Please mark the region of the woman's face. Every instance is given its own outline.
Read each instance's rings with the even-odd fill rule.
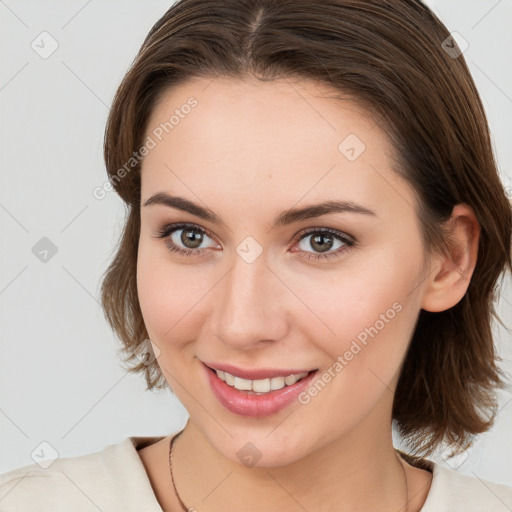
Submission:
[[[309,81],[242,82],[219,78],[192,81],[170,90],[154,108],[146,133],[148,151],[142,166],[141,223],[137,276],[140,304],[150,339],[159,351],[158,362],[169,385],[189,412],[191,422],[218,451],[233,461],[252,454],[257,466],[279,466],[293,462],[332,442],[379,444],[390,435],[393,395],[400,368],[421,307],[427,273],[413,189],[392,170],[391,150],[385,131],[352,102],[323,98],[326,88]],[[316,370],[316,374],[278,392],[253,396],[221,381],[204,363],[214,368],[231,364],[234,377],[243,370],[278,369],[271,382],[262,373],[254,389],[283,385],[280,374]],[[237,379],[234,383],[242,388],[248,383]],[[184,201],[163,199],[167,195]],[[195,208],[177,207],[194,203]]]

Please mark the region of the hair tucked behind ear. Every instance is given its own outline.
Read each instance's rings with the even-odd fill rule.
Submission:
[[[264,81],[284,77],[313,79],[338,91],[340,97],[354,97],[386,130],[396,152],[396,171],[413,185],[419,201],[418,215],[427,254],[443,248],[445,241],[440,227],[450,216],[455,204],[465,203],[473,208],[481,227],[477,264],[465,296],[454,308],[436,314],[421,310],[398,384],[392,413],[397,427],[415,453],[430,454],[444,439],[457,449],[466,449],[473,435],[489,430],[496,413],[495,388],[505,386],[491,333],[499,277],[506,268],[512,270],[510,250],[512,225],[512,211],[497,173],[485,112],[463,56],[446,51],[449,30],[418,0],[182,0],[172,6],[152,28],[116,93],[106,128],[104,152],[107,171],[117,193],[127,203],[128,217],[117,253],[103,279],[102,298],[106,317],[122,342],[133,371],[144,371],[149,389],[166,386],[156,361],[148,366],[134,356],[147,335],[137,297],[136,274],[137,248],[140,226],[140,163],[126,171],[126,164],[143,144],[148,119],[156,102],[165,91],[192,78],[222,76],[242,79],[250,75]]]

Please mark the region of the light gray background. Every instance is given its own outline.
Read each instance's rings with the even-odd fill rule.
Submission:
[[[149,29],[173,2],[165,1],[0,1],[0,35],[3,51],[0,69],[1,141],[0,223],[1,227],[0,332],[2,351],[0,374],[0,472],[33,463],[31,453],[45,440],[62,456],[76,456],[99,450],[130,435],[166,435],[183,427],[188,413],[170,392],[144,393],[144,377],[125,374],[117,354],[118,345],[104,319],[99,304],[100,277],[110,261],[124,218],[123,203],[111,192],[102,201],[94,198],[91,191],[107,180],[101,153],[106,115],[116,89]],[[469,45],[464,54],[485,103],[503,180],[512,192],[510,135],[512,131],[512,0],[429,0],[429,4],[451,30],[460,33]],[[458,471],[512,486],[512,393],[500,392],[501,409],[494,430],[480,437],[468,455],[451,463]],[[499,329],[495,338],[507,372],[512,373],[512,333]],[[31,250],[42,237],[48,237],[59,251],[44,264]],[[59,44],[57,50],[44,60],[30,45],[39,44],[44,30]],[[509,277],[498,310],[509,327],[512,323],[512,290]],[[442,453],[432,458],[443,463]]]

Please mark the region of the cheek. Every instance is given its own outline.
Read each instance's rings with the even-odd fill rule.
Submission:
[[[310,332],[309,339],[314,340],[325,355],[326,366],[337,375],[335,387],[343,394],[347,393],[342,401],[352,402],[357,410],[357,403],[362,404],[377,397],[393,378],[405,353],[415,321],[416,308],[409,298],[406,302],[396,288],[387,288],[373,282],[376,289],[358,286],[353,289],[346,288],[347,296],[336,293],[321,311],[321,317],[329,327],[329,336],[319,336]]]
[[[166,267],[160,255],[158,248],[152,246],[154,242],[145,242],[142,238],[139,244],[137,264],[137,288],[139,301],[144,321],[149,334],[152,341],[161,346],[164,337],[164,333],[170,329],[175,321],[174,316],[182,303],[179,298],[181,292],[179,283],[169,279],[177,276],[166,275]]]
[[[416,322],[420,301],[420,289],[415,289],[421,270],[421,251],[413,247],[404,258],[391,250],[383,260],[382,254],[368,265],[362,265],[363,271],[351,269],[337,287],[325,282],[323,288],[315,288],[314,294],[310,296],[312,304],[317,304],[320,318],[329,326],[328,336],[313,336],[309,327],[310,336],[327,356],[326,361],[325,381],[330,381],[325,387],[319,386],[326,401],[340,405],[334,414],[340,422],[351,421],[366,414],[388,390],[392,388],[391,384],[405,355]],[[344,415],[347,410],[360,411],[351,418]],[[320,407],[324,399],[319,399],[315,407]],[[383,265],[382,261],[390,262]]]
[[[421,274],[422,256],[421,244],[412,243],[408,245],[393,243],[361,254],[354,263],[341,270],[334,278],[327,276],[318,284],[318,275],[315,282],[304,283],[303,293],[308,290],[308,303],[323,323],[322,332],[328,336],[319,337],[325,350],[333,359],[346,353],[352,367],[364,367],[371,360],[395,363],[407,347],[419,308],[417,295],[420,291],[416,287]]]
[[[306,315],[309,323],[303,326],[310,331],[314,324],[323,340],[331,340],[329,352],[336,355],[347,350],[351,340],[358,339],[363,343],[372,334],[380,338],[384,338],[400,326],[411,322],[410,315],[406,314],[406,306],[414,297],[413,290],[419,268],[414,259],[407,265],[402,265],[390,255],[387,266],[379,265],[378,259],[356,268],[348,268],[336,275],[328,275],[321,279],[317,274],[305,280],[299,280],[300,286],[296,287],[297,294],[307,298],[306,303],[316,318],[313,323],[310,315]]]
[[[309,389],[300,397],[301,403],[306,404],[307,417],[318,418],[328,415],[330,419],[328,429],[334,437],[341,431],[350,431],[380,403],[385,410],[393,399],[394,383],[393,383],[405,355],[412,330],[415,324],[416,306],[412,301],[397,301],[397,294],[388,292],[358,293],[354,289],[351,300],[345,300],[328,310],[324,309],[322,317],[330,321],[335,333],[326,337],[310,335],[309,339],[317,345],[324,355],[324,364],[319,375],[320,382],[313,382]]]
[[[170,260],[165,248],[158,243],[148,242],[141,240],[139,247],[137,265],[137,288],[139,301],[143,317],[150,339],[164,351],[172,347],[179,348],[179,344],[184,344],[193,339],[197,329],[201,324],[200,315],[202,300],[211,285],[204,278],[204,270],[194,270],[192,266],[180,265]]]

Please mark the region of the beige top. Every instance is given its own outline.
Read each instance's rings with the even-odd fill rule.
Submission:
[[[162,512],[142,462],[136,450],[161,440],[163,436],[153,437],[127,437],[120,443],[109,445],[101,451],[81,456],[56,459],[50,466],[44,469],[35,463],[0,475],[0,511],[5,512],[37,511],[42,512]],[[467,476],[427,459],[423,459],[424,469],[429,468],[433,473],[431,488],[421,512],[510,512],[512,508],[512,487],[497,484],[471,476]]]

